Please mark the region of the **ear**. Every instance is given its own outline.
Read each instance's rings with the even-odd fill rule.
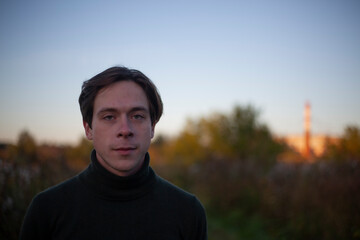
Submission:
[[[92,130],[88,123],[85,121],[83,121],[83,124],[86,136],[88,140],[93,140],[93,135]]]
[[[153,139],[155,130],[155,124],[152,124],[151,129],[151,139]]]

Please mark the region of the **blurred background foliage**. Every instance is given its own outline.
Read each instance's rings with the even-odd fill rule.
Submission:
[[[324,154],[311,163],[306,162],[301,156],[283,142],[275,138],[267,126],[259,121],[259,112],[251,106],[235,106],[230,113],[216,113],[197,119],[190,119],[184,129],[176,136],[170,138],[159,134],[150,147],[151,165],[158,174],[190,192],[194,193],[203,203],[207,211],[209,234],[210,239],[360,239],[360,129],[356,126],[347,126],[338,143],[329,142],[326,146]],[[19,135],[18,141],[15,145],[7,144],[0,144],[0,239],[17,239],[22,220],[29,204],[35,194],[80,172],[88,165],[92,144],[83,137],[76,146],[66,145],[62,146],[46,144],[38,144],[27,130]]]

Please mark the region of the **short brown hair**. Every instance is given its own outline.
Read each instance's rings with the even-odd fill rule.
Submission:
[[[133,69],[129,69],[125,67],[112,67],[83,82],[81,93],[79,97],[79,101],[81,113],[84,121],[88,123],[91,128],[92,126],[92,122],[94,102],[99,90],[112,84],[116,82],[123,81],[130,81],[134,82],[140,86],[144,91],[147,97],[152,125],[155,125],[159,120],[162,114],[163,110],[163,104],[159,93],[156,87],[152,81],[140,71]]]

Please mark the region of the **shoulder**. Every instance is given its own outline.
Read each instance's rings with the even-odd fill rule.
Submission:
[[[162,203],[166,210],[165,212],[171,216],[177,216],[175,221],[179,224],[182,234],[188,238],[186,239],[207,239],[207,223],[205,209],[201,203],[196,196],[184,190],[162,178],[157,175],[157,184],[156,191],[158,202]]]
[[[55,225],[57,217],[63,212],[64,207],[67,203],[70,195],[75,192],[77,181],[76,176],[59,184],[49,188],[39,193],[34,197],[27,210],[26,214],[24,218],[23,223],[20,234],[20,239],[50,239],[50,234]]]
[[[73,177],[71,178],[51,187],[37,194],[34,198],[32,202],[32,204],[41,204],[43,207],[49,205],[56,205],[64,203],[64,200],[75,193],[77,191],[78,187],[78,181],[77,177]],[[57,207],[55,206],[50,206],[53,207]]]
[[[33,198],[29,206],[27,211],[27,215],[32,216],[39,217],[43,217],[47,219],[55,217],[57,214],[62,212],[65,206],[67,206],[71,200],[77,194],[79,187],[79,182],[77,177],[73,177],[67,180],[66,180],[39,193]]]
[[[157,176],[157,186],[159,191],[165,194],[169,195],[170,194],[179,197],[190,199],[195,197],[194,195],[186,191],[170,182],[166,180],[159,176]]]
[[[163,199],[165,199],[170,202],[181,205],[183,208],[192,209],[196,209],[199,211],[203,212],[205,210],[204,209],[201,203],[195,195],[183,189],[164,179],[159,176],[157,176],[157,186],[156,190],[158,195]]]

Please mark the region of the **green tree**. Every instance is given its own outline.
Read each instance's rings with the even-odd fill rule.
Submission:
[[[66,154],[66,160],[67,166],[76,171],[80,171],[84,169],[89,163],[90,159],[90,155],[91,151],[93,148],[92,142],[91,142],[84,137],[82,137],[79,142],[75,147],[71,147],[67,149]]]
[[[197,121],[193,120],[189,121],[185,129],[172,143],[168,153],[172,159],[180,159],[187,164],[200,162],[210,158],[234,160],[239,161],[250,161],[260,165],[265,168],[268,168],[276,162],[276,158],[283,146],[274,140],[267,126],[259,122],[258,118],[259,112],[250,106],[245,107],[235,106],[233,110],[228,114],[216,113],[208,117],[204,117]]]
[[[20,163],[35,163],[37,160],[37,145],[35,140],[31,134],[26,130],[25,130],[20,133],[17,144],[17,149],[18,157],[17,161]]]
[[[356,160],[360,161],[360,130],[358,127],[354,126],[348,126],[345,130],[345,132],[342,140],[340,146],[341,149],[344,153],[346,159],[351,160]]]
[[[344,130],[344,132],[340,138],[339,142],[335,143],[328,142],[326,148],[323,158],[333,161],[337,162],[350,161],[360,161],[360,129],[356,126],[347,126]]]

